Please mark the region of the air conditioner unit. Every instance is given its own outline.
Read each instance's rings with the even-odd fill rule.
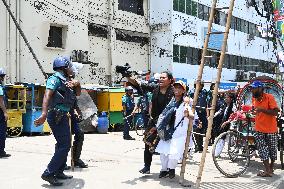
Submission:
[[[244,73],[243,78],[243,80],[247,81],[250,80],[250,76],[249,78],[250,74],[248,73]]]
[[[242,70],[237,70],[236,75],[236,81],[242,81],[243,79],[244,71]]]
[[[250,80],[256,77],[256,72],[250,72],[249,74],[249,78]]]
[[[72,53],[72,57],[71,55],[72,61],[81,63],[85,63],[88,62],[88,51],[78,50],[73,50]]]
[[[247,34],[247,41],[255,40],[254,39],[255,36],[251,34]]]
[[[248,8],[254,5],[253,1],[251,0],[246,0],[246,7]]]

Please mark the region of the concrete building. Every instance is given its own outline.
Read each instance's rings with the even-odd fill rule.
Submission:
[[[150,66],[149,49],[149,37],[150,33],[148,21],[148,0],[102,0],[98,1],[94,0],[49,0],[45,1],[21,0],[6,0],[10,5],[10,7],[41,63],[46,73],[52,73],[52,62],[55,57],[59,55],[67,55],[72,57],[73,61],[81,62],[86,64],[78,76],[82,83],[90,83],[107,84],[116,81],[115,65],[123,65],[128,62],[133,68],[133,70],[148,70]],[[4,67],[7,71],[7,82],[31,82],[44,83],[44,78],[37,65],[17,30],[4,5],[0,2],[0,53],[1,57],[0,62],[0,67]]]
[[[197,78],[198,66],[200,62],[202,50],[207,31],[210,9],[212,1],[204,0],[156,0],[151,2],[150,6],[151,50],[151,62],[153,72],[159,72],[163,70],[171,70],[176,78],[185,78],[191,83]],[[249,6],[246,0],[239,0],[235,2],[232,22],[228,40],[228,44],[221,81],[246,81],[253,77],[265,74],[274,77],[274,74],[277,60],[273,50],[273,44],[271,39],[263,38],[258,30],[258,26],[265,26],[265,19],[259,16],[253,7]],[[217,67],[222,43],[223,35],[215,35],[210,38],[208,51],[208,55],[213,57],[211,59],[207,59],[204,70],[203,77],[203,81],[213,81],[216,79]],[[224,31],[225,27],[227,10],[218,10],[215,16],[212,31]],[[218,7],[229,7],[229,1],[227,0],[218,0]]]

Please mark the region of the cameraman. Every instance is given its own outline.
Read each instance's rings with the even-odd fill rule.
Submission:
[[[157,120],[159,116],[162,112],[163,110],[170,101],[174,95],[173,89],[172,85],[174,81],[172,73],[166,71],[161,73],[160,77],[159,82],[158,84],[153,83],[147,84],[149,83],[138,83],[136,80],[129,77],[130,76],[126,77],[128,81],[132,84],[134,88],[136,88],[140,89],[143,93],[149,92],[153,92],[151,103],[152,104],[150,116],[151,118],[147,126],[147,130],[155,126],[157,122]],[[150,168],[152,160],[152,154],[149,150],[149,146],[145,143],[144,158],[144,168],[139,171],[140,173],[145,174],[149,174],[150,172]]]

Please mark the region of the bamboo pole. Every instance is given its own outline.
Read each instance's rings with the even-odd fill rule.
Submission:
[[[193,114],[195,114],[195,110],[199,94],[203,72],[205,61],[205,57],[207,53],[207,51],[209,40],[210,35],[209,34],[211,31],[213,21],[214,17],[217,0],[213,0],[212,3],[212,8],[211,8],[209,20],[208,25],[208,29],[206,37],[204,43],[202,55],[201,62],[199,66],[198,76],[196,82],[196,87],[195,89],[193,102],[192,109]],[[184,177],[186,164],[186,159],[188,151],[188,148],[190,140],[191,133],[192,131],[193,125],[192,121],[189,121],[186,140],[185,145],[185,149],[183,155],[182,164],[181,169],[179,182],[182,186],[186,186]]]
[[[200,162],[199,170],[196,182],[196,188],[199,188],[200,186],[201,179],[204,166],[206,157],[206,153],[208,146],[209,140],[211,137],[211,133],[213,121],[213,116],[215,112],[216,103],[217,99],[217,95],[220,82],[221,78],[222,68],[225,57],[225,54],[227,46],[227,41],[231,23],[232,12],[233,10],[235,0],[231,0],[230,3],[227,20],[224,36],[221,53],[220,59],[218,65],[217,80],[214,89],[213,96],[212,107],[210,111],[210,115],[206,135],[205,143],[201,159],[201,164]]]
[[[9,7],[6,1],[4,0],[2,0],[2,1],[6,8],[14,23],[16,27],[19,31],[28,48],[37,64],[40,70],[44,76],[46,80],[48,77],[49,76],[45,73],[43,68],[37,57],[34,52],[23,31],[17,21],[15,17]]]
[[[72,114],[68,113],[68,119],[70,131],[70,137],[71,151],[71,170],[74,171],[74,148],[73,143],[72,128],[72,124],[71,115]]]

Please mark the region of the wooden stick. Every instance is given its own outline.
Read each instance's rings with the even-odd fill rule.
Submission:
[[[205,61],[205,57],[207,53],[207,51],[209,40],[210,35],[213,21],[214,16],[214,12],[217,2],[217,0],[213,0],[212,5],[212,7],[210,12],[210,16],[208,24],[208,29],[207,34],[205,39],[204,44],[202,55],[201,62],[199,66],[199,70],[197,79],[196,84],[196,88],[195,90],[193,102],[192,109],[193,114],[195,114],[195,110],[199,94],[203,72]],[[179,182],[182,186],[186,186],[184,176],[185,172],[186,160],[190,138],[193,126],[193,125],[192,121],[189,121],[186,140],[185,145],[185,149],[183,155],[181,170],[180,174],[180,178]]]
[[[230,3],[227,20],[225,32],[223,41],[221,54],[220,59],[218,65],[217,80],[214,88],[212,104],[212,108],[210,111],[210,115],[208,123],[208,127],[207,129],[205,142],[201,159],[201,164],[200,162],[199,170],[196,182],[196,188],[199,188],[200,186],[201,179],[205,162],[207,149],[208,148],[208,144],[211,137],[211,133],[213,121],[213,116],[214,116],[217,98],[218,91],[219,85],[221,78],[222,69],[224,60],[225,58],[225,54],[227,46],[227,41],[231,23],[232,11],[233,11],[234,3],[235,0],[231,0]]]
[[[73,146],[72,142],[73,144],[72,129],[72,123],[71,116],[68,112],[68,116],[70,131],[70,136],[71,150],[71,170],[74,171],[74,152]]]

